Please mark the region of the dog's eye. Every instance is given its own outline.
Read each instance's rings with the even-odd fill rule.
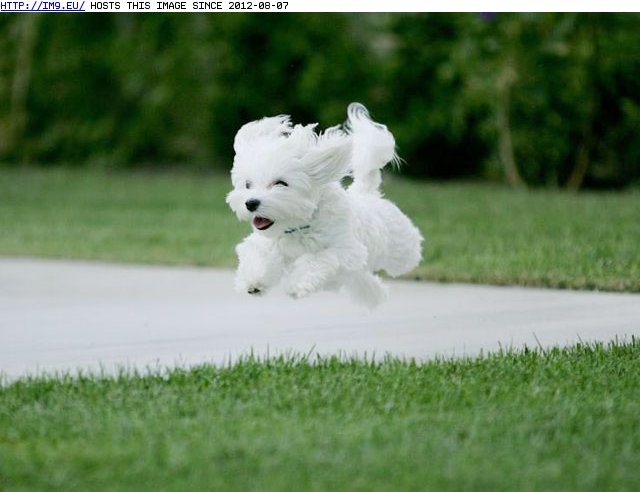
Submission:
[[[288,186],[288,183],[284,182],[286,181],[279,180],[275,182],[274,181],[274,186]]]
[[[246,189],[250,189],[251,187],[251,183],[250,181],[246,181],[245,183],[245,187]]]

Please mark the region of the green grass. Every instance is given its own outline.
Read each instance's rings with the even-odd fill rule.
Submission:
[[[232,247],[246,229],[236,219],[224,202],[225,195],[229,190],[229,182],[221,177],[207,177],[173,174],[138,173],[134,174],[111,174],[70,170],[13,172],[0,169],[0,224],[4,233],[0,235],[0,255],[25,255],[152,263],[230,266],[236,264]]]
[[[229,367],[204,366],[156,375],[125,375],[112,379],[104,377],[67,377],[21,380],[0,388],[0,490],[30,490],[390,490],[636,490],[640,479],[640,342],[636,339],[624,344],[580,345],[567,349],[497,354],[469,360],[434,361],[422,364],[394,359],[376,363],[335,358],[309,361],[304,358],[261,361],[247,359]]]
[[[570,194],[557,191],[519,191],[489,184],[432,184],[388,178],[385,193],[410,215],[426,236],[425,260],[412,275],[423,279],[640,292],[640,192]],[[51,171],[0,171],[0,254],[76,258],[134,262],[207,265],[229,267],[235,265],[233,247],[249,230],[248,224],[239,224],[223,200],[230,187],[228,176],[193,176],[177,174],[134,174],[63,170]]]

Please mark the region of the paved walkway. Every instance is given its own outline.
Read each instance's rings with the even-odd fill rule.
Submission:
[[[334,293],[324,293],[296,302],[279,293],[256,299],[232,292],[232,272],[217,269],[119,265],[79,262],[0,258],[0,372],[10,379],[26,374],[83,369],[112,371],[118,367],[141,368],[227,361],[253,350],[257,355],[312,351],[322,354],[390,354],[421,358],[472,355],[502,347],[562,345],[578,341],[608,340],[640,335],[640,295],[407,282],[390,282],[390,301],[371,313]]]

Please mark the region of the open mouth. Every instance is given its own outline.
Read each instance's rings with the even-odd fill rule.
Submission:
[[[255,218],[254,216],[252,223],[255,228],[262,231],[267,229],[272,226],[274,222],[269,219],[262,217],[260,217],[256,216]]]

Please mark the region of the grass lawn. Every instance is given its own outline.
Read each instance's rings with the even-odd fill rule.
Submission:
[[[636,338],[629,343],[498,354],[470,360],[437,361],[421,364],[391,359],[377,363],[331,359],[313,361],[280,359],[264,363],[249,359],[227,368],[207,366],[146,376],[123,375],[115,379],[92,377],[23,380],[0,387],[0,490],[25,490],[390,490],[637,490],[640,477],[640,343]]]
[[[412,275],[423,279],[640,292],[640,192],[569,194],[557,191],[518,191],[490,184],[437,184],[388,179],[384,190],[416,223],[426,237],[425,260]],[[233,247],[249,230],[248,224],[239,224],[223,200],[230,188],[229,177],[138,173],[134,174],[63,170],[47,171],[36,170],[14,171],[0,169],[0,255],[27,255],[173,264],[189,264],[231,267],[235,265]]]

